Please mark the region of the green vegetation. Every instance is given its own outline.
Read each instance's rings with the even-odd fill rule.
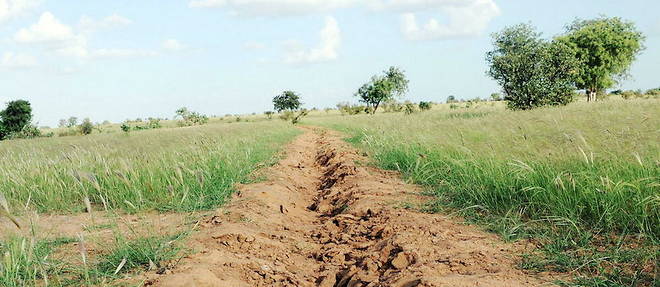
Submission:
[[[129,212],[145,210],[165,210],[187,211],[212,208],[224,202],[233,189],[234,183],[248,180],[248,174],[264,161],[271,160],[275,151],[300,131],[276,121],[251,124],[211,125],[185,129],[160,129],[131,134],[96,134],[90,136],[3,142],[0,153],[0,193],[4,194],[13,212],[20,212],[23,208],[34,209],[40,212],[76,212],[84,210],[86,199],[92,204],[94,209],[122,209]]]
[[[361,102],[365,103],[373,115],[378,109],[381,103],[392,101],[398,98],[403,97],[408,90],[408,81],[406,78],[404,71],[396,67],[390,67],[388,70],[384,71],[382,76],[377,75],[372,77],[370,81],[366,83],[356,92],[355,96],[359,98]]]
[[[540,34],[535,32],[535,28],[528,24],[520,24],[506,28],[502,31],[493,35],[494,50],[487,53],[486,59],[490,66],[487,74],[497,81],[502,88],[509,108],[517,110],[526,110],[542,106],[555,105],[565,105],[573,100],[574,80],[576,75],[577,63],[574,50],[564,43],[557,41],[548,42],[540,38]]]
[[[181,127],[197,125],[202,125],[208,123],[209,120],[208,117],[197,112],[191,111],[186,108],[187,107],[182,107],[176,111],[176,116],[174,117],[182,119],[177,123]],[[138,122],[142,122],[139,119]]]
[[[426,186],[437,199],[428,209],[434,211],[449,207],[509,239],[532,238],[542,246],[540,254],[530,254],[523,266],[532,269],[566,271],[602,282],[592,286],[647,285],[653,280],[651,272],[658,257],[660,238],[660,165],[660,137],[658,133],[660,99],[647,100],[609,101],[596,104],[576,103],[565,107],[519,112],[507,111],[487,105],[465,111],[440,108],[428,113],[419,113],[408,116],[397,114],[379,114],[373,117],[321,119],[309,121],[316,125],[323,125],[344,131],[352,137],[348,139],[367,152],[380,167],[400,171],[413,182]]]
[[[617,81],[625,76],[631,65],[643,48],[643,42],[645,38],[642,33],[637,30],[634,23],[625,21],[617,17],[610,18],[606,17],[601,17],[596,19],[588,20],[578,19],[568,26],[566,34],[558,37],[557,42],[566,43],[574,52],[579,64],[577,69],[576,88],[585,90],[588,101],[596,100],[596,95],[613,86]]]
[[[297,110],[301,108],[302,104],[300,100],[300,96],[296,93],[292,91],[285,91],[281,93],[283,94],[278,95],[273,98],[273,102],[274,108],[277,112],[288,111],[293,111]]]
[[[0,111],[0,140],[8,138],[28,138],[35,137],[40,135],[39,130],[35,127],[31,126],[32,110],[30,103],[24,100],[18,100],[14,101],[11,101],[6,104],[6,108]]]

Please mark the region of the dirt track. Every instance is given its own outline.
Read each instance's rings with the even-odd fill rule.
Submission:
[[[309,129],[288,146],[285,159],[269,170],[269,181],[241,187],[230,204],[206,221],[190,241],[191,246],[198,252],[182,260],[177,267],[163,275],[149,274],[145,285],[166,286],[424,286],[535,286],[544,285],[544,280],[515,269],[514,246],[499,241],[497,237],[442,215],[422,213],[400,207],[405,203],[423,201],[418,188],[403,183],[395,173],[359,166],[354,162],[366,160],[342,142],[336,134]]]

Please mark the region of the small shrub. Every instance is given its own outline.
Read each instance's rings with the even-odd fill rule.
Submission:
[[[120,127],[122,131],[126,133],[130,132],[131,128],[130,127],[127,123],[122,123]]]
[[[432,108],[432,104],[430,102],[420,101],[418,105],[420,111],[424,111],[429,110]]]
[[[416,107],[413,103],[407,102],[404,105],[404,110],[405,114],[412,114],[418,111]]]
[[[270,111],[266,111],[265,113],[264,111],[264,116],[265,114],[266,118],[270,120],[270,118],[271,120],[274,113],[275,112]]]
[[[206,124],[209,120],[207,116],[201,114],[196,112],[190,111],[184,107],[177,110],[175,118],[179,116],[182,120],[177,123],[180,127]]]
[[[94,128],[94,126],[90,119],[88,118],[87,118],[83,120],[79,127],[81,135],[88,135],[92,133]]]

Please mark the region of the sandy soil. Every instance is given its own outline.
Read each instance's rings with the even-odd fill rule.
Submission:
[[[142,278],[147,286],[394,286],[402,287],[423,286],[529,286],[552,285],[547,283],[551,278],[528,274],[516,268],[516,255],[520,247],[502,242],[494,235],[464,224],[458,219],[436,214],[427,214],[401,207],[428,200],[420,195],[420,188],[401,182],[397,174],[359,165],[367,160],[343,142],[337,134],[319,130],[306,129],[305,133],[288,146],[285,159],[268,170],[269,181],[240,187],[232,202],[205,220],[189,241],[189,246],[197,251],[183,259],[176,267],[161,274],[148,273]]]

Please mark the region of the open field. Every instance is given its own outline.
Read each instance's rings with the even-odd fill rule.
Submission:
[[[5,230],[0,248],[6,263],[0,273],[0,282],[7,286],[50,284],[67,286],[117,284],[127,286],[194,280],[202,282],[243,282],[254,286],[291,285],[307,286],[348,278],[370,280],[372,271],[353,274],[349,266],[390,265],[392,260],[406,257],[404,268],[396,272],[379,269],[380,283],[440,284],[451,278],[455,284],[482,279],[531,287],[547,280],[587,286],[653,286],[658,274],[660,210],[660,99],[609,100],[596,103],[579,102],[563,107],[514,112],[505,110],[501,102],[488,102],[434,105],[432,110],[410,114],[342,115],[337,110],[313,111],[301,124],[339,130],[362,154],[342,148],[335,134],[296,128],[280,120],[259,115],[243,116],[241,122],[217,120],[202,126],[129,132],[109,132],[93,135],[6,141],[0,144],[0,189],[11,213],[24,228],[18,232],[5,217],[0,219]],[[383,251],[379,247],[406,251],[379,260],[366,255]],[[399,229],[398,233],[373,237],[361,231],[381,228]],[[287,157],[272,168],[283,145],[304,132],[287,150]],[[457,215],[501,236],[495,237],[476,228],[463,226]],[[396,171],[421,188],[399,182],[397,176],[368,165]],[[436,245],[440,235],[451,252],[421,249]],[[241,191],[230,205],[223,207],[236,189]],[[360,215],[367,210],[382,210],[376,215]],[[462,246],[466,236],[477,245]],[[325,226],[339,221],[339,231]],[[371,246],[368,253],[353,246]],[[277,257],[281,265],[269,265]],[[478,246],[501,246],[491,250]],[[419,235],[412,230],[428,230]],[[448,261],[432,261],[439,256]],[[265,264],[271,269],[258,271]],[[306,266],[297,271],[291,266]],[[375,244],[387,241],[395,245]]]
[[[561,108],[553,108],[522,112],[511,112],[485,105],[469,109],[422,113],[413,115],[391,114],[337,118],[325,120],[308,120],[312,124],[325,126],[344,131],[352,137],[348,139],[368,153],[380,167],[400,171],[412,182],[423,185],[438,199],[428,207],[431,211],[454,210],[484,224],[507,239],[534,238],[546,255],[543,259],[531,255],[524,264],[527,268],[601,275],[591,283],[631,285],[651,282],[657,271],[660,232],[660,100],[634,101],[608,101],[594,104],[578,103]]]
[[[175,129],[162,129],[130,134],[101,134],[88,137],[71,137],[4,142],[0,151],[0,160],[4,163],[0,168],[0,191],[7,199],[13,213],[32,209],[42,212],[80,212],[86,208],[85,199],[89,200],[93,209],[120,209],[130,212],[150,210],[171,211],[188,211],[212,208],[224,202],[235,184],[246,180],[249,173],[266,161],[271,160],[278,147],[298,133],[296,129],[281,122],[272,122],[255,124],[213,125]]]

